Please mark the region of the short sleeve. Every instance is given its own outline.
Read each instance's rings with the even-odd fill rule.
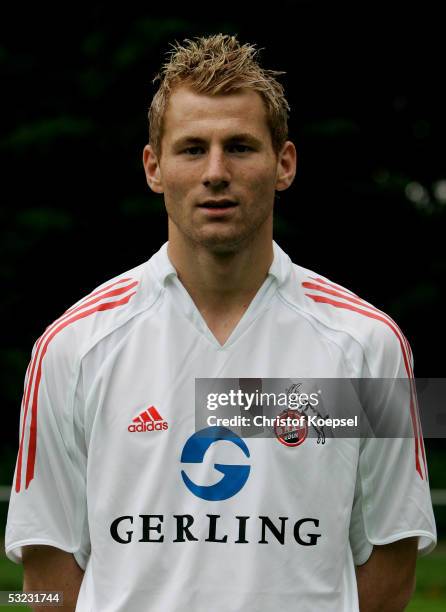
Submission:
[[[392,411],[392,422],[398,422],[400,434],[387,437],[365,438],[360,441],[356,486],[350,526],[350,542],[355,564],[360,565],[366,562],[372,551],[374,545],[385,545],[405,538],[418,537],[418,552],[420,556],[428,553],[435,547],[437,537],[429,486],[428,472],[413,375],[413,362],[409,345],[404,338],[404,343],[387,342],[387,350],[382,352],[391,368],[382,367],[380,375],[389,377],[381,382],[373,381],[375,408],[383,414]]]
[[[25,379],[24,392],[20,416],[19,448],[9,506],[5,537],[5,547],[8,558],[16,563],[22,562],[22,546],[35,544],[48,545],[73,553],[79,565],[85,569],[89,554],[89,539],[86,506],[86,452],[80,416],[82,399],[81,386],[73,350],[69,345],[66,335],[62,333],[52,340],[51,325],[35,345]]]

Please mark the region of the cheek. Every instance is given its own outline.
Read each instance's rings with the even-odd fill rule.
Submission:
[[[241,168],[240,177],[250,183],[264,185],[275,181],[276,172],[277,172],[276,164],[272,163],[270,159],[264,159],[261,161],[256,161],[248,162]]]
[[[274,172],[270,167],[265,167],[260,173],[257,168],[257,171],[247,177],[246,184],[250,186],[251,191],[262,196],[262,200],[266,196],[267,199],[275,190],[275,180],[276,176]]]
[[[166,172],[163,176],[163,180],[164,192],[167,197],[171,198],[176,199],[183,196],[189,189],[190,177],[186,174],[178,169],[173,168]]]

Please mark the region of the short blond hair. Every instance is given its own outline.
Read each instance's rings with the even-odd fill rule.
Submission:
[[[281,71],[266,70],[259,65],[257,58],[259,52],[254,45],[248,44],[241,45],[235,36],[219,34],[206,37],[197,37],[193,40],[185,39],[182,44],[176,43],[170,53],[170,57],[152,83],[160,81],[159,89],[154,96],[149,109],[149,141],[155,153],[159,157],[161,153],[161,144],[163,133],[163,121],[170,95],[175,87],[182,85],[190,86],[195,92],[211,95],[223,95],[245,87],[258,92],[264,101],[274,151],[277,155],[288,138],[288,111],[290,110],[283,87],[274,77],[285,73]]]

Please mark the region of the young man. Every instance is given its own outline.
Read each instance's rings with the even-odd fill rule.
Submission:
[[[223,427],[195,428],[195,379],[202,378],[260,379],[265,378],[412,378],[412,359],[408,343],[393,320],[344,288],[294,264],[272,239],[274,193],[290,187],[296,172],[296,149],[287,138],[287,102],[273,72],[260,68],[254,48],[222,34],[178,45],[160,74],[161,83],[150,109],[150,144],[145,147],[143,161],[149,188],[164,196],[168,217],[168,242],[149,261],[101,286],[50,325],[36,344],[27,374],[22,408],[20,445],[5,537],[8,558],[25,566],[25,589],[64,590],[68,610],[173,612],[270,611],[280,607],[310,611],[403,610],[413,591],[416,555],[433,549],[436,537],[422,437],[413,396],[403,415],[414,429],[414,438],[390,440],[327,439],[325,445],[302,435],[295,444],[280,436],[243,438]]]

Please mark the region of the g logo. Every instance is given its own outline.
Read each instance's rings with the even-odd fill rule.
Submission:
[[[182,478],[188,489],[196,496],[208,501],[220,501],[231,497],[240,491],[245,484],[248,478],[250,470],[250,466],[240,465],[234,465],[214,464],[214,468],[224,475],[218,483],[207,486],[196,485],[187,475],[183,469],[181,472]],[[215,442],[220,440],[224,440],[232,442],[242,450],[246,457],[250,457],[249,450],[243,439],[230,430],[224,427],[212,426],[195,433],[188,439],[182,451],[181,460],[182,463],[202,463],[205,454],[209,447]]]

